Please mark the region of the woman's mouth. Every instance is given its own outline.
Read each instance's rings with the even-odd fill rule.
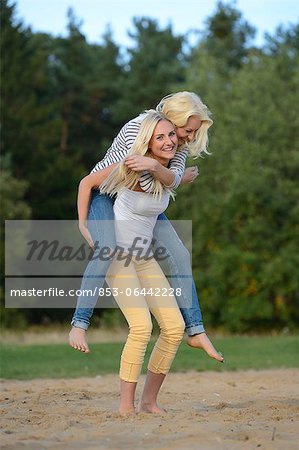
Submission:
[[[174,146],[168,147],[167,147],[161,150],[164,152],[169,152],[170,153],[174,151],[175,147]]]
[[[178,142],[179,142],[180,145],[186,144],[187,140],[187,136],[186,138],[179,138]]]

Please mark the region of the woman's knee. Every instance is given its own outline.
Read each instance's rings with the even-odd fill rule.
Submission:
[[[166,325],[165,327],[161,328],[161,334],[167,339],[173,343],[179,344],[182,341],[185,329],[185,323],[182,317],[180,318],[179,318],[170,325]]]
[[[175,260],[178,265],[185,267],[186,265],[190,265],[191,261],[191,256],[189,251],[183,243],[182,241],[178,240],[177,241],[173,241],[168,243],[164,246],[166,250],[168,256],[171,260]],[[166,259],[166,262],[168,262],[168,259]]]
[[[150,319],[149,321],[144,321],[130,326],[129,329],[129,336],[131,340],[136,340],[136,341],[145,343],[149,342],[152,333],[153,325]]]
[[[191,256],[189,251],[184,244],[180,241],[179,240],[176,244],[175,249],[175,256],[178,261],[180,261],[180,263],[184,265],[190,263],[191,259]]]

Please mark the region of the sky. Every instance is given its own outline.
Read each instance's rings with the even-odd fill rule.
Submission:
[[[174,34],[183,34],[191,30],[201,30],[205,28],[204,24],[207,17],[215,12],[217,0],[91,0],[14,0],[17,8],[17,17],[22,20],[25,25],[30,26],[33,32],[41,31],[62,36],[66,36],[67,12],[68,8],[72,7],[77,18],[84,20],[81,29],[89,43],[99,43],[107,25],[110,24],[115,42],[125,48],[132,46],[133,42],[128,36],[128,30],[133,31],[132,18],[144,16],[157,19],[162,28],[171,23]],[[243,13],[243,17],[252,25],[257,28],[255,45],[262,45],[265,32],[273,33],[278,25],[298,22],[299,16],[299,0],[235,0],[235,6]],[[194,33],[189,34],[189,43],[196,42],[198,36]]]

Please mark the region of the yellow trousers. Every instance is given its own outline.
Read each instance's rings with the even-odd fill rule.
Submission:
[[[120,378],[125,381],[132,382],[137,382],[140,374],[146,350],[152,331],[151,312],[156,319],[160,328],[160,334],[151,355],[148,366],[149,370],[155,373],[167,374],[169,370],[183,336],[185,324],[170,286],[163,272],[155,259],[137,261],[134,257],[126,268],[124,261],[114,260],[107,273],[106,280],[110,288],[114,290],[114,296],[128,323],[129,329],[128,337],[121,356],[120,373]]]

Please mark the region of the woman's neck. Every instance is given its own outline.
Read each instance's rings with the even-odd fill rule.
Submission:
[[[169,160],[166,160],[162,158],[154,157],[156,158],[152,158],[154,159],[159,162],[159,163],[165,167],[167,167],[169,163]]]
[[[153,159],[154,159],[159,162],[159,163],[165,167],[167,167],[169,163],[169,160],[166,160],[162,158],[156,157],[158,156],[154,156],[150,153],[152,152],[148,152],[145,156],[147,156]]]

